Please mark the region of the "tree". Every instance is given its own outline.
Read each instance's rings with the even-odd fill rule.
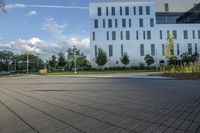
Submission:
[[[4,0],[0,0],[0,12],[2,12],[6,13],[5,4]]]
[[[127,53],[125,52],[121,59],[122,64],[126,65],[125,66],[129,64],[129,57]]]
[[[106,52],[103,51],[103,49],[99,48],[98,49],[97,55],[95,60],[96,64],[100,67],[105,65],[106,64],[108,60],[107,61],[107,56]]]
[[[182,63],[190,64],[188,63],[193,62],[194,62],[198,61],[199,57],[199,54],[198,53],[190,54],[187,52],[186,52],[181,55],[181,59]]]
[[[57,64],[57,59],[56,55],[52,55],[51,60],[49,62],[50,67],[54,69],[56,68]]]
[[[155,62],[154,58],[148,54],[144,57],[144,59],[145,61],[148,66],[149,66]]]
[[[60,52],[58,55],[58,67],[59,67],[63,68],[66,64],[66,61],[64,53]]]

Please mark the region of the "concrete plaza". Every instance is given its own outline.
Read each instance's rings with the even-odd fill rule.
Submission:
[[[44,133],[136,133],[134,132],[143,133],[200,133],[200,81],[174,80],[155,78],[157,79],[149,79],[132,77],[115,77],[75,76],[30,76],[32,77],[9,78],[0,78],[0,133],[33,133],[37,132]]]

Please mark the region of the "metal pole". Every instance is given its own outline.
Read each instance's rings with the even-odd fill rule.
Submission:
[[[158,66],[157,65],[158,65],[157,62],[157,48],[154,50],[156,50],[156,72],[158,70]]]

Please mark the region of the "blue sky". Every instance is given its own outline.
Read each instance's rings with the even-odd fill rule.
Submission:
[[[89,54],[89,12],[88,7],[90,2],[94,2],[94,0],[6,0],[7,9],[8,13],[4,14],[0,12],[0,49],[12,50],[15,52],[24,52],[29,50],[35,53],[39,53],[45,55],[55,54],[60,51],[62,52],[73,45],[77,45],[81,49],[87,54]],[[55,6],[63,6],[59,7],[55,8]],[[46,7],[50,5],[52,7]],[[67,8],[69,7],[75,7],[73,8]]]

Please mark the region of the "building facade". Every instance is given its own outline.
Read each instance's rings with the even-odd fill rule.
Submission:
[[[106,2],[90,3],[90,20],[91,26],[90,28],[91,34],[90,38],[91,42],[90,57],[93,67],[97,67],[95,60],[97,53],[98,48],[101,48],[107,53],[108,61],[105,67],[123,66],[120,60],[125,52],[128,54],[130,61],[129,66],[137,66],[141,64],[145,64],[144,57],[148,54],[152,55],[156,61],[154,65],[158,65],[159,60],[165,60],[165,49],[167,34],[168,32],[172,34],[175,38],[174,42],[175,44],[174,52],[179,58],[181,54],[186,52],[193,53],[195,52],[200,53],[200,24],[177,24],[175,20],[173,20],[173,23],[157,23],[156,14],[156,5],[155,1],[145,1],[141,2],[135,1],[128,1],[118,0],[114,2]]]

